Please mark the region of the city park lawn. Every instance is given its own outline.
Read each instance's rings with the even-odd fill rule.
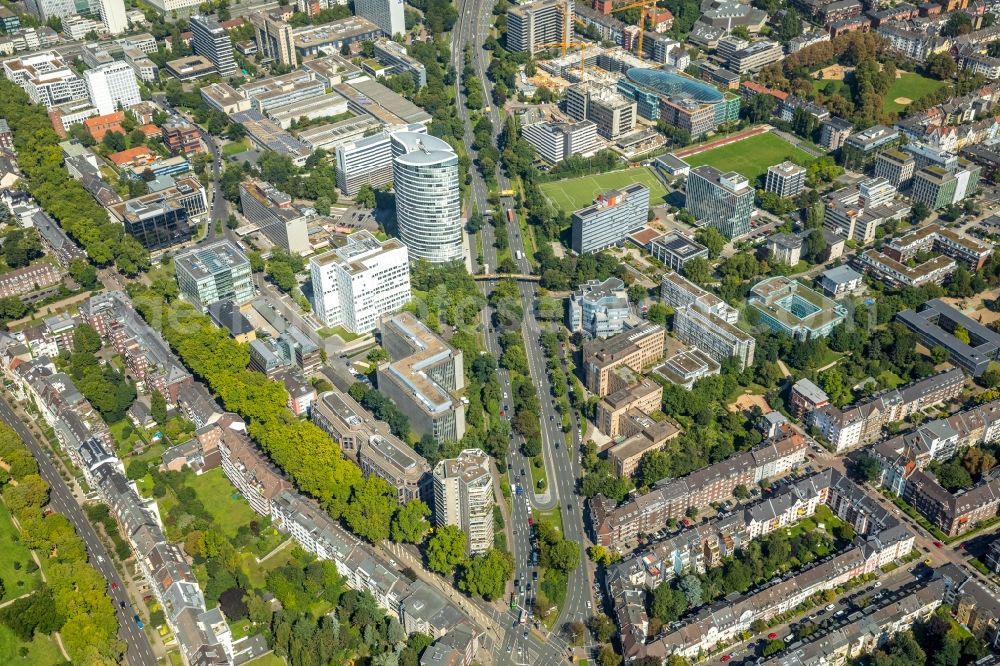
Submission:
[[[38,586],[40,579],[37,568],[32,574],[27,571],[28,564],[33,562],[29,549],[20,541],[18,531],[13,524],[10,513],[5,504],[0,504],[0,542],[3,546],[0,550],[0,578],[3,582],[5,589],[0,601],[7,601],[34,590]],[[0,636],[0,655],[4,655],[4,641]],[[1,657],[0,663],[7,663]],[[15,563],[19,563],[19,567],[15,569]]]
[[[592,204],[595,198],[603,192],[624,187],[637,182],[644,184],[650,189],[650,205],[661,205],[667,193],[665,187],[648,167],[633,168],[599,174],[582,176],[565,180],[543,183],[539,185],[543,195],[556,207],[564,212],[569,213]]]
[[[898,70],[898,75],[895,81],[883,95],[883,107],[886,112],[898,112],[904,109],[909,103],[898,102],[895,100],[908,100],[913,101],[935,91],[944,85],[944,82],[929,78],[916,73]],[[826,89],[829,84],[833,84],[832,92],[850,98],[848,84],[841,80],[817,79],[813,81],[813,91],[826,93]]]
[[[710,165],[723,172],[736,171],[754,183],[758,177],[765,173],[769,167],[787,160],[805,166],[814,160],[808,153],[792,145],[773,133],[769,132],[747,138],[737,142],[709,150],[684,158],[692,167]]]
[[[20,664],[34,666],[53,666],[66,663],[60,652],[56,643],[50,636],[38,633],[31,642],[24,642],[10,629],[4,625],[0,625],[0,663],[7,664]]]

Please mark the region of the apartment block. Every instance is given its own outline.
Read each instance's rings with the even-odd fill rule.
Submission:
[[[398,490],[398,498],[401,504],[417,498],[432,504],[431,481],[431,469],[425,459],[404,442],[392,435],[385,423],[378,420],[347,394],[335,390],[322,394],[314,404],[311,414],[312,420],[332,437],[346,455],[354,459],[366,475],[374,474],[382,478]]]
[[[202,151],[200,132],[196,127],[185,121],[179,120],[169,120],[161,126],[161,134],[164,144],[172,153],[188,155]]]
[[[640,372],[663,357],[665,340],[665,330],[660,326],[646,321],[635,328],[603,340],[599,339],[584,344],[583,353],[587,388],[599,397],[603,397],[616,390],[613,371],[620,366],[624,366],[636,372]]]
[[[383,347],[387,351],[391,360],[379,365],[377,372],[379,390],[392,400],[408,418],[415,432],[430,435],[439,443],[461,440],[465,430],[464,404],[453,395],[464,387],[463,356],[461,351],[451,347],[409,312],[382,317],[379,328]]]
[[[409,55],[405,47],[388,39],[378,39],[373,44],[375,57],[381,62],[387,65],[391,74],[408,74],[413,78],[415,86],[418,90],[427,84],[426,68],[420,61]],[[402,12],[402,4],[395,0],[375,0],[375,1],[398,6]],[[403,33],[405,29],[397,32]]]
[[[596,124],[598,134],[609,140],[615,140],[635,129],[637,106],[636,102],[629,100],[610,89],[585,83],[572,86],[567,90],[566,97],[567,113],[576,120],[591,120]]]
[[[186,250],[176,255],[173,260],[176,277],[181,294],[193,304],[202,309],[220,300],[232,301],[239,305],[249,302],[254,297],[254,286],[250,263],[246,256],[232,241],[226,239]]]
[[[255,12],[250,14],[249,18],[255,32],[255,40],[258,46],[258,52],[262,57],[271,59],[279,64],[294,69],[298,63],[297,53],[295,49],[292,26],[284,21],[278,12],[273,11],[269,12]]]
[[[894,389],[880,393],[864,401],[841,409],[831,404],[810,413],[811,424],[818,428],[823,437],[833,445],[838,453],[873,442],[881,436],[883,428],[918,411],[936,404],[948,401],[961,395],[964,388],[964,375],[958,367],[920,380],[899,389]]]
[[[533,56],[536,52],[557,47],[557,43],[573,41],[573,4],[567,0],[537,0],[510,7],[507,11],[507,48],[513,52],[526,52]]]
[[[457,458],[441,460],[435,467],[433,473],[433,491],[434,495],[433,510],[435,526],[456,525],[468,536],[467,553],[474,554],[485,552],[494,545],[493,514],[494,496],[490,457],[483,451],[476,449],[465,449]]]
[[[411,299],[410,286],[409,255],[406,246],[396,238],[380,241],[366,231],[360,231],[345,237],[337,237],[332,240],[339,247],[310,259],[315,314],[327,327],[342,326],[353,334],[366,334],[376,329],[381,316],[397,312]]]
[[[4,73],[7,79],[24,89],[33,103],[43,105],[48,109],[64,104],[89,99],[86,83],[54,52],[43,52],[3,61]]]
[[[572,214],[571,239],[571,248],[579,254],[595,252],[622,243],[629,234],[645,225],[648,219],[650,202],[650,192],[648,187],[640,183],[634,183],[619,190],[610,191],[599,195],[592,205],[576,211]]]
[[[630,478],[638,471],[642,458],[648,454],[662,449],[680,434],[679,426],[667,418],[657,419],[638,409],[627,410],[620,420],[620,440],[607,450],[607,457],[619,478]]]
[[[931,251],[940,253],[963,263],[972,271],[980,270],[994,250],[991,242],[970,237],[937,224],[928,224],[918,229],[892,239],[885,245],[885,253],[900,262],[907,262],[918,253]]]

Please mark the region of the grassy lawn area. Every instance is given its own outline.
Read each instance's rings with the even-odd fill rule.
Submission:
[[[222,155],[227,158],[246,151],[250,149],[250,145],[248,140],[244,138],[239,141],[226,144],[222,148]]]
[[[752,182],[765,173],[768,167],[788,160],[801,165],[807,165],[814,159],[807,153],[785,141],[771,132],[751,137],[735,143],[712,149],[683,159],[693,167],[707,165],[713,166],[721,171],[736,171],[746,177]]]
[[[34,666],[52,666],[66,663],[53,639],[43,634],[37,634],[30,643],[25,643],[8,628],[4,625],[0,625],[0,663],[7,664],[22,664]],[[22,649],[27,651],[22,656]]]
[[[342,341],[347,342],[351,342],[364,336],[351,333],[341,326],[338,325],[333,327],[325,327],[318,329],[317,333],[322,337],[325,338],[335,335],[341,338]]]
[[[558,507],[547,511],[542,511],[535,509],[532,511],[534,519],[538,522],[545,522],[553,526],[561,533],[563,532],[563,525],[561,512]]]
[[[40,580],[38,572],[30,573],[26,570],[27,565],[32,562],[29,549],[18,539],[18,532],[13,523],[9,512],[5,504],[0,504],[0,543],[5,544],[0,550],[0,578],[5,586],[5,591],[0,600],[5,601],[15,598],[36,588]],[[3,649],[0,645],[0,654],[3,654]],[[16,562],[19,568],[15,568]]]
[[[258,564],[256,558],[249,552],[242,553],[241,567],[254,587],[263,588],[265,584],[267,574],[272,570],[288,563],[292,558],[292,552],[296,546],[294,540],[288,539],[283,548],[262,563]]]
[[[285,666],[287,663],[284,658],[279,656],[272,652],[244,663],[244,666]]]
[[[206,508],[212,515],[214,524],[218,525],[227,536],[234,537],[239,528],[250,523],[257,515],[243,498],[238,495],[232,485],[225,476],[221,468],[216,468],[199,475],[193,475],[189,476],[186,484],[193,489]]]
[[[884,104],[884,110],[888,112],[898,112],[908,105],[896,102],[897,98],[907,98],[912,101],[920,98],[935,91],[945,85],[944,82],[928,78],[916,73],[901,71],[900,75],[883,96]]]
[[[548,488],[545,468],[543,459],[541,455],[530,458],[530,471],[532,479],[532,488],[538,492],[543,492]],[[541,489],[538,485],[539,481],[543,481],[545,485]]]
[[[540,188],[544,196],[555,206],[568,213],[590,205],[596,196],[603,192],[623,187],[637,182],[645,184],[650,190],[650,205],[662,204],[666,195],[666,191],[662,184],[648,167],[620,170],[597,175],[590,175],[559,181],[540,184]]]

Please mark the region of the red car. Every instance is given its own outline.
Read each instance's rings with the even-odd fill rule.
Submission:
[[[720,659],[721,663],[727,663],[729,660],[730,662],[731,656],[729,655],[725,655]]]
[[[960,550],[960,551],[965,549],[965,542],[963,542],[958,545],[957,549]]]
[[[773,632],[770,632],[767,637],[769,640],[773,640],[777,638],[777,634]]]
[[[112,582],[111,585],[111,589],[114,590],[118,590],[119,588],[117,582]]]
[[[935,541],[933,545],[937,548],[942,548],[943,546],[943,544],[939,541]]]

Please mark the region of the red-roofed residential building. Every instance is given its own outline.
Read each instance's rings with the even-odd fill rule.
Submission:
[[[139,146],[109,155],[108,158],[116,167],[133,166],[145,164],[155,160],[155,155],[145,146]]]
[[[124,120],[124,112],[118,111],[109,114],[96,116],[88,118],[83,121],[84,126],[95,140],[99,142],[107,132],[112,131],[124,134],[122,123]]]
[[[779,102],[783,102],[788,98],[789,94],[780,90],[767,88],[767,87],[753,81],[743,81],[740,85],[739,93],[742,98],[747,101],[761,94],[769,95]]]
[[[671,29],[674,21],[674,17],[670,10],[665,8],[660,8],[646,7],[644,13],[644,17],[649,18],[652,25],[653,30],[658,33],[664,33]]]
[[[151,123],[142,125],[136,128],[143,132],[147,139],[160,135],[161,131],[159,127]]]

